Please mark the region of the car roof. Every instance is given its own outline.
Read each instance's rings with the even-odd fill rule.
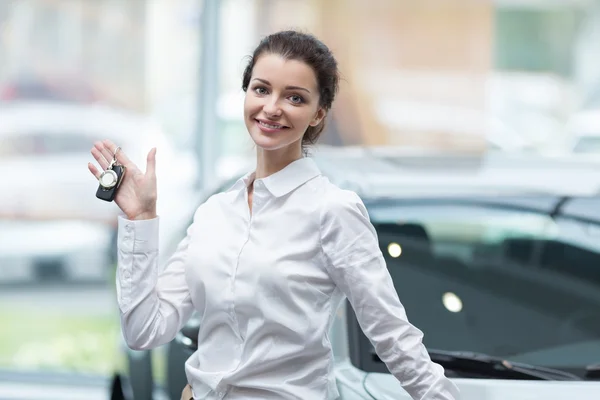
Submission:
[[[148,117],[132,112],[124,111],[98,104],[76,104],[45,101],[23,101],[1,105],[0,110],[0,136],[16,133],[20,135],[35,134],[41,132],[45,134],[61,134],[67,132],[88,133],[94,136],[100,135],[103,137],[120,138],[136,136],[142,132],[159,131],[158,125]]]
[[[366,147],[358,146],[336,147],[319,145],[310,150],[310,157],[314,159],[323,174],[333,183],[344,189],[353,190],[361,197],[368,209],[401,205],[463,205],[471,207],[495,207],[567,217],[586,222],[600,223],[600,162],[573,157],[552,157],[529,154],[511,154],[500,152],[490,152],[482,154],[455,154],[444,152],[409,150],[397,147]],[[229,188],[239,176],[235,174],[209,193]],[[254,160],[245,158],[244,171],[252,168]]]
[[[508,196],[540,195],[557,196],[594,196],[600,193],[600,162],[568,156],[552,157],[530,154],[510,154],[499,152],[492,152],[480,154],[455,154],[444,152],[409,150],[397,147],[350,147],[338,148],[326,146],[320,146],[313,151],[312,155],[324,174],[334,183],[342,187],[356,191],[362,197],[398,197],[499,195]]]

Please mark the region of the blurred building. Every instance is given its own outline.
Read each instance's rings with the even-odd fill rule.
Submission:
[[[95,93],[84,98],[100,99],[138,109],[143,107],[144,82],[146,1],[142,0],[115,1],[111,0],[84,1],[36,0],[4,0],[0,5],[0,25],[1,29],[0,52],[3,58],[0,64],[0,82],[16,91],[19,87],[36,87],[72,95],[76,99],[81,97],[80,92]]]
[[[240,77],[248,55],[261,37],[278,29],[296,28],[319,35],[334,51],[340,62],[343,81],[324,142],[336,145],[358,144],[480,151],[490,147],[509,149],[562,147],[567,137],[564,127],[570,115],[580,109],[600,105],[600,0],[221,0],[220,52],[214,56],[220,72],[220,118],[239,120]],[[189,142],[198,133],[195,117],[198,107],[202,0],[3,0],[0,7],[0,95],[6,97],[36,85],[61,91],[72,98],[108,102],[155,115],[173,135]],[[222,123],[220,130],[223,153],[243,152],[250,148],[242,124]]]
[[[444,0],[404,1],[384,0],[272,1],[260,2],[269,20],[268,28],[275,30],[300,24],[322,37],[334,50],[340,61],[345,80],[335,110],[337,132],[343,135],[342,143],[361,143],[377,145],[397,144],[404,146],[479,151],[492,147],[513,150],[564,147],[567,133],[564,128],[569,115],[585,105],[600,101],[600,68],[600,32],[597,28],[600,4],[597,0]]]
[[[312,2],[319,11],[317,30],[334,49],[340,60],[345,80],[336,110],[341,132],[348,132],[350,142],[377,145],[391,144],[413,147],[457,148],[478,151],[484,147],[486,77],[492,68],[491,55],[493,44],[493,6],[488,2],[464,0],[452,1],[437,1],[429,0],[416,2],[387,0],[363,1],[333,1],[321,2],[317,0]]]

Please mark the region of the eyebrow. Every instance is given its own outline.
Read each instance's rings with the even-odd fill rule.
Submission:
[[[296,86],[288,86],[284,89],[289,90],[301,90],[311,93],[308,89],[302,87]],[[270,82],[266,80],[259,78],[255,78],[252,80],[256,80],[261,82],[267,85],[271,86]]]

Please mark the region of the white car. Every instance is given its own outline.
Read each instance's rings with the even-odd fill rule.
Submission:
[[[0,170],[4,171],[0,199],[0,239],[0,276],[12,277],[17,280],[52,275],[47,270],[55,270],[57,276],[102,279],[112,266],[118,209],[117,205],[96,199],[97,182],[87,169],[87,162],[94,162],[90,152],[95,141],[109,139],[120,146],[140,168],[145,169],[147,152],[153,147],[157,147],[157,165],[159,198],[158,211],[167,220],[176,220],[195,198],[197,171],[195,156],[192,151],[177,149],[171,140],[152,119],[146,116],[99,105],[89,105],[29,101],[1,104],[0,109]],[[170,235],[166,225],[164,235]]]
[[[112,243],[112,230],[105,225],[74,220],[51,220],[43,221],[21,220],[0,221],[0,283],[32,282],[37,280],[70,281],[89,281],[93,282],[107,279],[112,276],[109,267],[111,263],[111,256],[106,250]]]
[[[570,120],[567,125],[567,132],[572,139],[571,148],[570,150],[579,157],[596,158],[598,159],[600,155],[600,109],[593,109],[576,113]]]

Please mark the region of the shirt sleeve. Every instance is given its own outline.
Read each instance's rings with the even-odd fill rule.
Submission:
[[[134,221],[118,216],[118,260],[116,280],[117,298],[120,311],[122,333],[128,346],[135,350],[151,349],[172,341],[177,333],[189,319],[194,310],[185,276],[185,264],[188,252],[188,247],[195,221],[188,228],[186,236],[178,245],[173,255],[169,258],[163,271],[159,273],[158,253],[159,219]]]
[[[350,191],[339,191],[327,199],[321,213],[321,243],[329,272],[335,283],[346,296],[354,310],[361,328],[374,347],[378,355],[388,368],[414,400],[459,400],[459,389],[444,375],[444,369],[432,361],[422,341],[423,333],[409,322],[404,308],[399,299],[380,249],[376,232],[370,221],[366,208],[358,195]]]

